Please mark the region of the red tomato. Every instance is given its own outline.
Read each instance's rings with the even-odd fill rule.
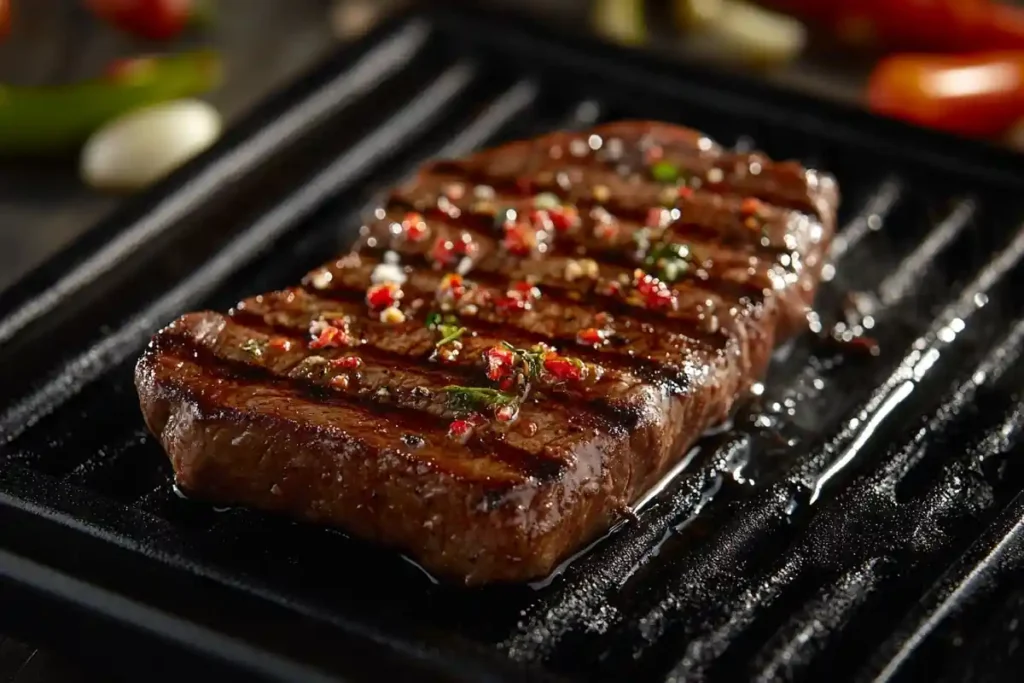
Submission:
[[[96,15],[120,29],[151,40],[166,40],[177,36],[189,21],[194,10],[193,0],[86,0],[86,4]]]
[[[867,96],[871,111],[920,125],[963,135],[982,136],[998,135],[1009,128],[1016,120],[1024,116],[1024,50],[967,55],[897,55],[883,60],[878,64],[869,81]]]

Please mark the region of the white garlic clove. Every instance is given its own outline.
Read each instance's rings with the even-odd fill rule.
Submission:
[[[213,144],[221,133],[222,121],[218,112],[211,105],[198,100],[185,99],[158,104],[128,113],[106,124],[92,134],[82,150],[80,168],[83,181],[94,188],[109,190],[132,190],[145,187],[160,179]]]

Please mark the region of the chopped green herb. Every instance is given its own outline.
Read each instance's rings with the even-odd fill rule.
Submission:
[[[518,364],[523,366],[527,380],[534,380],[538,377],[543,364],[543,356],[547,350],[540,346],[536,346],[529,350],[518,348],[507,342],[502,342],[503,346],[513,353]]]
[[[515,404],[517,400],[515,396],[495,389],[482,387],[471,387],[455,385],[450,385],[441,389],[448,395],[449,408],[456,411],[470,411],[485,408]]]
[[[675,182],[679,177],[680,173],[678,167],[671,163],[666,161],[661,161],[654,164],[651,168],[652,177],[659,182]]]
[[[455,315],[434,312],[428,315],[425,321],[425,325],[428,329],[437,330],[447,326],[454,327],[458,327],[459,321]]]
[[[250,338],[241,345],[241,349],[257,358],[261,358],[263,354],[263,345],[258,341],[256,339]]]
[[[443,337],[436,343],[435,347],[440,347],[457,340],[468,330],[464,327],[459,327],[452,325],[440,324],[437,329]]]
[[[676,243],[662,243],[653,249],[646,257],[644,263],[650,269],[656,270],[659,278],[664,282],[673,282],[686,273],[694,262],[694,255],[688,245]]]

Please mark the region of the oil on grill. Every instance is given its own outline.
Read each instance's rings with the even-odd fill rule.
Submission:
[[[1024,282],[1024,207],[1018,195],[920,164],[900,164],[881,149],[857,148],[721,102],[701,100],[684,88],[676,95],[559,86],[544,76],[542,55],[522,69],[442,48],[436,42],[417,47],[420,67],[430,75],[359,146],[327,166],[210,256],[166,277],[157,296],[63,359],[62,367],[0,413],[0,489],[9,504],[78,519],[81,532],[250,595],[344,635],[360,624],[394,647],[419,641],[440,655],[435,668],[453,680],[472,680],[481,671],[545,672],[561,680],[998,680],[1021,664],[1012,628],[1024,603],[1012,580],[1020,575],[1024,472],[1021,466],[1024,306],[1014,294]],[[722,430],[703,439],[674,474],[626,521],[540,585],[467,590],[436,584],[401,558],[330,531],[236,509],[218,511],[176,496],[162,452],[143,430],[131,381],[131,365],[153,329],[185,309],[228,306],[244,295],[283,284],[336,249],[356,228],[366,188],[384,189],[430,156],[458,154],[500,140],[627,116],[658,118],[706,130],[725,144],[761,147],[778,159],[793,156],[836,174],[845,197],[829,281],[824,284],[812,329],[779,353],[759,395]],[[855,333],[877,340],[877,356],[829,342]],[[397,66],[379,62],[384,81]],[[267,242],[288,246],[267,255]]]

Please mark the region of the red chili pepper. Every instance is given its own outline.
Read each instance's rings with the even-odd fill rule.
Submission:
[[[920,125],[964,135],[993,136],[1004,132],[1018,119],[1024,116],[1024,50],[1013,52],[999,52],[968,55],[899,55],[888,58],[879,63],[868,83],[868,103],[873,111]]]
[[[393,305],[401,298],[402,294],[401,289],[393,281],[371,286],[367,291],[366,296],[366,303],[370,308],[375,310],[388,308]]]
[[[355,370],[362,366],[362,359],[356,356],[346,356],[329,361],[332,368],[344,370]]]
[[[683,185],[678,188],[678,194],[679,198],[684,199],[688,199],[692,198],[694,194],[694,190],[687,186]]]
[[[560,380],[569,381],[579,381],[582,377],[582,369],[579,362],[574,362],[574,359],[565,358],[556,354],[548,354],[544,359],[544,366],[546,370]]]
[[[495,346],[488,349],[484,352],[484,357],[487,365],[487,369],[486,373],[488,378],[493,381],[501,381],[507,377],[512,373],[515,361],[515,357],[512,351],[502,346]]]
[[[178,35],[196,14],[196,3],[192,0],[86,0],[86,4],[94,14],[118,28],[141,37],[153,40],[168,40]]]

